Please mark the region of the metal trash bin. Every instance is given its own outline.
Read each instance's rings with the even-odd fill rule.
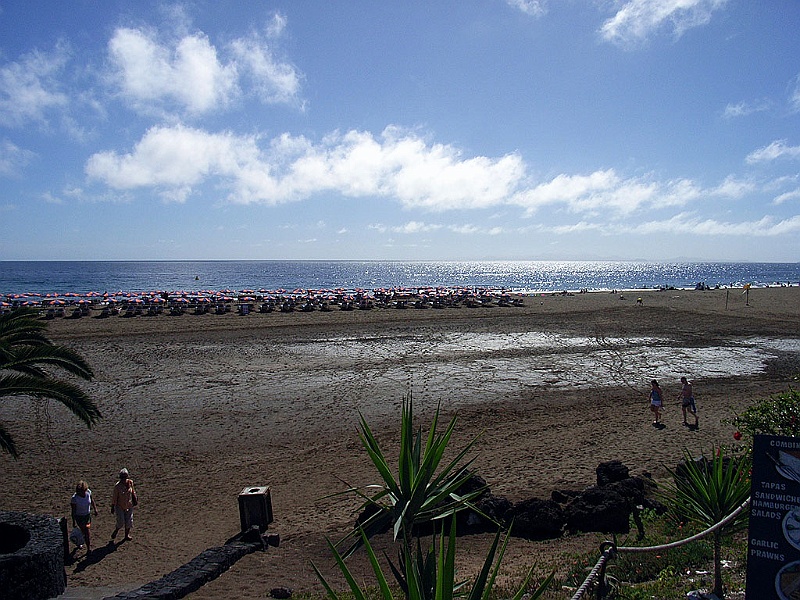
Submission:
[[[240,492],[238,499],[240,516],[241,530],[245,531],[249,529],[256,524],[262,532],[266,530],[268,526],[273,520],[273,514],[271,501],[270,486],[254,486],[245,488]]]

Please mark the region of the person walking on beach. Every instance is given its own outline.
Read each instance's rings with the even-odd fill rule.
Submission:
[[[133,481],[129,476],[128,470],[124,468],[119,473],[119,479],[113,489],[112,502],[112,512],[116,518],[116,525],[110,539],[114,540],[120,530],[124,528],[126,541],[132,539],[130,534],[133,524],[133,514],[134,508],[138,502]]]
[[[90,490],[87,483],[81,479],[76,485],[75,492],[70,500],[71,508],[72,526],[81,529],[87,549],[87,555],[91,553],[91,539],[90,535],[91,521],[91,512],[94,511],[94,515],[97,516],[98,512]]]
[[[697,428],[699,423],[697,412],[696,403],[693,394],[693,389],[692,384],[688,382],[687,378],[685,376],[680,379],[682,386],[681,391],[678,396],[681,402],[683,417],[683,425],[688,427],[687,416],[687,410],[691,412],[694,417],[694,427]]]
[[[654,415],[653,425],[657,426],[661,424],[661,414],[663,403],[663,393],[656,379],[651,380],[651,390],[649,398],[650,402],[650,409]]]

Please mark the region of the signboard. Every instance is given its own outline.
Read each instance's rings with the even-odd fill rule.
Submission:
[[[746,597],[762,600],[800,600],[800,438],[755,435],[753,448],[752,482],[748,542]]]

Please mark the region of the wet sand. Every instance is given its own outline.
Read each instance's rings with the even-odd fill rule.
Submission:
[[[192,598],[264,598],[272,587],[287,586],[298,592],[321,592],[309,562],[333,572],[324,537],[340,538],[353,523],[354,499],[328,496],[348,487],[377,481],[357,440],[358,412],[364,414],[390,452],[395,443],[402,397],[412,391],[419,422],[426,424],[438,404],[446,419],[458,415],[454,446],[461,447],[478,434],[476,469],[495,493],[513,501],[548,496],[554,487],[579,489],[593,483],[598,462],[619,458],[636,474],[648,471],[658,478],[680,458],[683,447],[699,452],[719,443],[732,444],[732,427],[726,422],[752,400],[784,391],[800,370],[800,287],[750,290],[659,291],[526,297],[525,307],[461,308],[282,313],[57,319],[50,322],[49,335],[83,353],[95,368],[96,380],[86,385],[105,417],[89,431],[57,405],[23,400],[5,403],[2,418],[24,452],[18,461],[4,457],[0,508],[67,516],[75,480],[87,479],[101,511],[93,525],[97,556],[68,565],[68,586],[125,590],[159,577],[239,531],[237,495],[245,486],[270,485],[275,519],[269,530],[282,536],[280,547],[244,558],[219,579],[193,594]],[[505,564],[511,577],[533,562],[554,566],[571,551],[597,547],[603,536],[587,535],[546,542],[513,541]],[[132,542],[107,546],[113,523],[108,507],[116,472],[124,466],[130,470],[141,499]],[[677,395],[682,374],[694,380],[701,418],[698,432],[684,429]],[[668,399],[663,431],[651,427],[646,395],[652,377],[659,379]],[[489,543],[485,535],[460,539],[466,572]]]

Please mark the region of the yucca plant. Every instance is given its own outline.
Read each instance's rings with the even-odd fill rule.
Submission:
[[[378,490],[370,494],[355,486],[342,493],[355,492],[363,501],[361,508],[367,516],[339,543],[350,545],[341,553],[333,543],[328,542],[337,564],[356,600],[365,600],[365,596],[346,564],[345,559],[364,545],[384,600],[391,600],[394,594],[368,540],[375,534],[391,529],[394,540],[400,543],[398,565],[387,560],[397,583],[399,594],[410,600],[451,600],[466,582],[456,582],[456,513],[467,508],[477,509],[470,503],[485,490],[479,489],[462,494],[458,491],[471,476],[469,469],[474,459],[462,462],[476,443],[477,437],[445,464],[444,458],[456,424],[455,416],[443,433],[437,433],[440,412],[438,406],[426,438],[420,428],[413,428],[413,401],[410,395],[403,399],[400,442],[397,473],[393,473],[390,463],[365,419],[360,415],[359,437],[382,482],[368,488]],[[486,558],[483,568],[470,587],[469,600],[488,600],[508,541],[507,534],[498,554],[501,531],[498,524],[498,532]],[[434,525],[434,534],[426,552],[418,538],[413,538],[423,525]],[[311,564],[332,600],[338,600],[338,596],[316,567]],[[530,596],[531,600],[539,598],[553,579],[552,573]],[[532,568],[513,600],[517,600],[526,592],[532,573]],[[449,534],[444,534],[449,522]]]
[[[501,532],[497,532],[488,552],[482,568],[471,584],[467,593],[460,594],[459,590],[466,586],[466,582],[457,582],[455,577],[456,541],[456,521],[451,518],[448,535],[444,533],[445,524],[441,524],[441,529],[433,538],[425,559],[420,558],[419,551],[416,557],[410,552],[410,548],[404,545],[401,551],[405,559],[401,561],[405,570],[402,579],[407,583],[399,589],[400,597],[410,600],[452,600],[456,597],[463,597],[467,600],[489,600],[505,551],[508,540],[507,533],[500,546]],[[395,600],[396,595],[383,571],[372,547],[363,529],[358,529],[376,579],[382,600]],[[355,600],[367,600],[367,596],[361,588],[334,544],[329,541],[329,546]],[[528,600],[536,600],[541,597],[554,578],[553,572],[534,590],[527,590],[534,572],[532,567],[517,591],[509,600],[520,600],[524,594]],[[331,600],[340,600],[339,596],[313,563],[312,567],[324,586]]]
[[[341,542],[351,542],[344,554],[346,558],[363,543],[361,529],[369,537],[391,528],[395,541],[401,536],[405,545],[410,548],[415,529],[422,525],[448,517],[465,508],[474,508],[470,503],[485,490],[477,489],[462,495],[457,491],[472,476],[469,470],[474,458],[461,464],[479,438],[472,439],[449,463],[443,465],[444,455],[455,428],[456,417],[452,418],[444,433],[437,433],[440,412],[438,406],[423,447],[424,436],[421,428],[415,429],[413,423],[413,402],[410,395],[403,399],[401,419],[400,444],[397,473],[393,473],[389,461],[364,417],[360,415],[359,439],[381,478],[380,483],[366,488],[379,490],[369,495],[355,486],[346,491],[357,493],[364,501],[361,508],[367,516],[358,529],[354,529]]]
[[[674,483],[665,485],[665,497],[669,502],[671,514],[678,520],[693,522],[705,529],[717,524],[744,503],[750,495],[750,458],[740,456],[735,458],[724,456],[721,449],[715,449],[710,459],[695,460],[688,451],[684,449],[684,460],[685,468],[679,472],[670,470]],[[721,553],[723,536],[734,532],[744,527],[747,523],[748,513],[744,510],[738,517],[713,532],[714,574],[714,586],[713,593],[722,599],[723,593],[721,562]]]

